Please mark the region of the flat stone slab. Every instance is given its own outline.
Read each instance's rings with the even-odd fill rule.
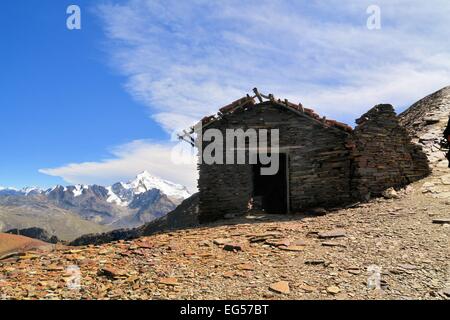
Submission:
[[[442,293],[448,297],[450,297],[450,287],[446,287],[448,288],[444,288],[442,291]]]
[[[281,281],[270,285],[269,289],[277,293],[285,294],[289,294],[290,293],[290,289],[289,284],[287,281]]]
[[[160,284],[171,286],[178,286],[179,284],[178,279],[174,278],[161,278],[159,281]]]
[[[218,239],[214,239],[213,242],[214,244],[219,245],[219,246],[224,245],[231,242],[232,241],[231,239],[223,238],[216,238]]]
[[[329,247],[339,247],[346,248],[346,245],[344,244],[339,243],[330,241],[324,241],[326,242],[322,242],[322,246]]]
[[[339,293],[341,292],[339,291],[341,291],[339,287],[335,286],[331,286],[326,289],[328,293],[335,295]]]
[[[335,230],[324,232],[320,232],[318,233],[318,237],[322,239],[327,239],[334,238],[345,237],[346,235],[346,234],[345,230],[341,229],[335,229]]]
[[[298,252],[306,250],[305,249],[305,247],[303,246],[289,245],[291,246],[280,246],[279,249],[286,251]]]
[[[435,224],[450,224],[450,218],[436,218],[435,220],[434,218],[432,222]]]
[[[450,174],[448,174],[441,177],[441,182],[445,185],[450,185]]]
[[[327,262],[325,260],[319,259],[314,259],[310,260],[306,260],[304,263],[307,265],[323,265]]]

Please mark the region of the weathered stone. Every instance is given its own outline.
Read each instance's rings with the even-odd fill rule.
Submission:
[[[331,247],[341,247],[345,248],[347,246],[345,245],[340,243],[328,241],[324,242],[322,242],[322,246]]]
[[[331,294],[335,295],[341,292],[341,289],[339,287],[335,286],[331,286],[327,288],[327,292]]]
[[[241,251],[243,250],[243,246],[241,244],[237,244],[227,243],[229,244],[225,244],[223,248],[226,251],[232,251],[236,252],[237,251]]]
[[[152,243],[147,241],[142,241],[138,243],[137,242],[137,246],[140,248],[145,249],[151,249],[155,247],[155,244]]]
[[[306,250],[304,246],[299,246],[291,245],[289,246],[280,246],[279,249],[286,251],[298,252]]]
[[[304,284],[300,286],[300,289],[308,293],[313,292],[317,290],[315,287],[308,285]]]
[[[224,272],[223,275],[224,278],[232,278],[236,275],[235,272],[231,271],[226,271],[228,272]]]
[[[414,270],[418,269],[418,267],[414,265],[408,264],[400,264],[398,267],[405,270]]]
[[[243,264],[239,265],[238,264],[237,269],[247,271],[254,271],[255,269],[256,268],[252,265],[247,263]]]
[[[269,245],[277,247],[281,246],[285,246],[286,247],[291,245],[291,241],[288,239],[272,239],[270,240],[266,240],[265,243]]]
[[[213,242],[214,244],[219,245],[219,246],[224,245],[232,241],[231,239],[217,238],[219,239],[214,239]]]
[[[450,185],[450,174],[446,175],[445,175],[441,177],[441,180],[444,185]]]
[[[171,277],[167,278],[161,278],[159,281],[160,284],[171,286],[175,286],[179,285],[178,280],[178,279]]]
[[[359,270],[348,270],[347,272],[353,275],[357,275],[361,274],[361,271]]]
[[[389,199],[398,199],[399,197],[398,193],[397,192],[394,188],[390,188],[386,190],[382,192],[382,194],[384,198]]]
[[[200,242],[199,245],[201,247],[210,247],[210,242],[208,240],[204,240]]]
[[[432,141],[436,139],[437,138],[436,135],[435,135],[431,133],[427,133],[419,137],[419,142],[423,142]]]
[[[48,266],[44,268],[48,271],[63,271],[64,269],[64,267],[56,265],[48,265]]]
[[[428,125],[431,124],[439,123],[440,121],[439,117],[433,116],[427,116],[429,117],[425,117],[423,118],[424,122]]]
[[[267,241],[265,240],[277,238],[281,236],[281,233],[277,232],[271,232],[269,233],[262,234],[260,235],[256,235],[249,238],[249,240],[251,243],[262,242]]]
[[[117,279],[121,278],[125,278],[127,277],[127,273],[125,271],[121,270],[111,267],[107,267],[100,269],[98,273],[100,276],[104,276],[114,280]]]
[[[322,265],[326,263],[326,261],[324,260],[318,259],[315,259],[311,260],[305,260],[304,264],[305,263],[307,265]]]
[[[435,224],[450,224],[450,218],[439,218],[437,219],[433,219],[432,223],[433,222]]]
[[[450,297],[450,287],[446,287],[448,288],[444,288],[442,291],[442,292],[445,296]]]
[[[346,235],[346,234],[345,230],[339,229],[333,229],[335,230],[324,232],[320,232],[318,235],[319,238],[324,239],[334,238],[345,237]]]
[[[269,287],[272,291],[283,294],[288,294],[290,293],[290,289],[289,284],[287,281],[281,281],[273,284]]]

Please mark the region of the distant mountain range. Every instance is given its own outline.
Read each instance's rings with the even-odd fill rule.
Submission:
[[[28,188],[20,189],[0,187],[0,232],[15,228],[20,229],[34,227],[39,227],[64,240],[71,240],[84,234],[100,232],[121,228],[129,228],[139,226],[161,217],[173,210],[184,200],[191,196],[186,187],[156,177],[145,171],[128,183],[120,182],[107,187],[95,185],[56,186],[50,189]]]

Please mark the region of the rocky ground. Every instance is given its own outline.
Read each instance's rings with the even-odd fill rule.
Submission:
[[[0,296],[4,299],[388,299],[450,299],[450,201],[430,197],[421,186],[428,181],[421,181],[397,194],[393,193],[385,195],[394,199],[375,199],[368,203],[314,217],[301,215],[283,216],[271,216],[256,214],[200,228],[156,235],[131,241],[124,241],[98,246],[74,247],[58,247],[51,253],[32,252],[0,261]],[[376,284],[376,269],[380,269],[381,288],[370,289],[367,284]]]
[[[450,87],[446,87],[416,103],[400,116],[403,125],[410,131],[414,141],[422,145],[430,161],[433,172],[431,176],[400,191],[389,190],[382,199],[374,199],[367,203],[317,216],[298,215],[271,216],[258,213],[197,228],[158,234],[133,240],[78,247],[65,247],[58,245],[51,251],[25,251],[16,248],[32,248],[36,243],[6,240],[5,235],[0,235],[0,299],[450,299],[450,169],[439,144],[450,110]],[[193,217],[173,214],[140,232],[150,232],[162,227],[182,225],[194,221]],[[193,203],[186,203],[186,208],[194,207]],[[317,215],[323,214],[323,210],[315,210]],[[108,240],[105,234],[99,241]],[[92,240],[88,237],[80,240]]]

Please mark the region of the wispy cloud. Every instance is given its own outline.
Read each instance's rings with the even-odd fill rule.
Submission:
[[[450,43],[444,40],[450,38],[450,30],[447,26],[450,4],[446,1],[436,1],[432,5],[419,1],[377,1],[382,13],[382,30],[370,30],[366,28],[367,8],[373,1],[327,1],[326,5],[311,1],[221,1],[131,0],[123,4],[102,5],[99,10],[110,42],[113,64],[128,78],[127,88],[134,97],[150,107],[155,117],[168,130],[185,126],[248,92],[254,86],[311,106],[323,113],[348,121],[376,103],[389,102],[402,108],[420,97],[450,83]],[[171,117],[184,120],[171,122],[167,120]]]
[[[375,3],[381,7],[382,30],[367,30],[367,8],[373,1],[360,0],[348,1],[306,1],[234,0],[220,1],[198,0],[190,1],[168,0],[129,0],[124,2],[114,1],[98,6],[98,13],[104,25],[112,66],[126,77],[126,88],[132,96],[148,107],[155,120],[169,132],[185,128],[204,116],[216,112],[218,108],[242,96],[254,87],[311,107],[326,116],[349,122],[377,103],[391,103],[402,109],[421,97],[450,83],[450,29],[448,23],[450,4],[447,0],[436,0],[431,4],[421,0],[379,0]],[[99,162],[70,165],[66,167],[41,171],[49,174],[62,176],[69,181],[94,181],[98,178],[134,174],[140,167],[163,173],[163,177],[192,185],[193,167],[190,173],[173,170],[173,165],[167,159],[168,147],[144,142],[137,147],[132,144],[112,154],[118,158]]]

